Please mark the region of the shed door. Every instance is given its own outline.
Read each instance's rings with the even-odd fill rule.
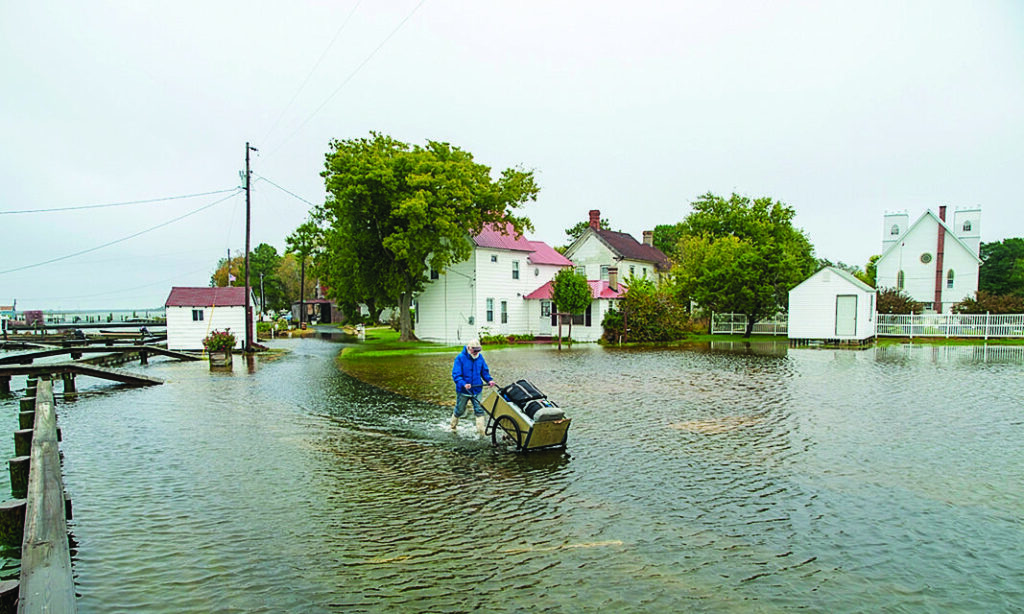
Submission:
[[[855,336],[857,327],[857,295],[836,295],[836,313],[835,334],[838,336]]]

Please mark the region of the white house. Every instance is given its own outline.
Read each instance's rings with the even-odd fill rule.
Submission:
[[[617,267],[610,267],[609,280],[588,280],[591,292],[592,300],[585,313],[573,316],[571,335],[575,341],[597,341],[603,336],[603,328],[601,324],[606,313],[614,309],[616,303],[626,291],[626,287],[618,281]],[[553,289],[553,282],[548,282],[525,297],[529,303],[528,310],[531,320],[537,324],[535,336],[556,336],[559,332],[557,316],[553,311],[552,297]],[[563,322],[561,331],[562,335],[569,335],[568,322]]]
[[[174,350],[203,350],[203,338],[216,330],[229,330],[236,338],[236,349],[242,348],[245,340],[245,287],[173,287],[165,303],[167,327],[167,348]],[[256,328],[255,310],[250,308],[250,316],[254,337]],[[256,305],[254,298],[250,295],[250,305]]]
[[[475,246],[469,259],[454,265],[443,273],[431,271],[431,279],[415,299],[415,333],[420,339],[443,343],[461,344],[483,335],[539,334],[543,321],[539,313],[530,314],[525,296],[551,280],[560,269],[573,266],[571,262],[542,241],[530,241],[520,235],[514,235],[509,226],[504,232],[493,226],[488,226],[472,239]]]
[[[789,291],[788,336],[791,341],[802,341],[819,340],[845,342],[862,342],[875,337],[875,290],[848,272],[832,267],[825,267],[812,275]]]
[[[609,281],[609,269],[617,266],[619,278],[627,284],[630,278],[648,278],[658,284],[669,271],[671,266],[665,254],[653,246],[653,231],[644,231],[642,244],[631,235],[626,233],[600,229],[600,210],[589,210],[589,227],[566,249],[565,256],[573,262],[579,272],[591,280]]]
[[[910,226],[907,212],[887,213],[884,218],[883,253],[877,262],[876,285],[880,288],[896,288],[904,291],[915,300],[924,304],[925,310],[940,313],[948,312],[951,306],[967,297],[973,297],[979,287],[980,208],[957,209],[951,226],[946,222],[946,206],[940,206],[938,216],[928,210]]]

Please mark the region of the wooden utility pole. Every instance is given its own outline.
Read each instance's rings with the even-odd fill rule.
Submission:
[[[244,351],[249,352],[254,351],[253,346],[252,313],[251,314],[250,287],[249,256],[250,252],[251,212],[251,190],[250,151],[259,151],[246,141],[245,160],[246,167],[245,174],[246,208],[245,266],[245,300],[244,304],[245,322],[245,336]]]

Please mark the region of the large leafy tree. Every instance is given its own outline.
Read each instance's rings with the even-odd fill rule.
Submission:
[[[785,204],[766,197],[752,200],[736,194],[726,199],[708,192],[692,204],[693,210],[681,223],[682,235],[676,252],[679,260],[672,271],[681,294],[714,311],[742,313],[746,316],[747,324],[744,336],[749,337],[756,322],[786,307],[788,303],[788,291],[812,273],[816,265],[811,244],[803,232],[793,226],[794,210]]]
[[[300,303],[300,323],[305,321],[306,310],[304,302],[307,296],[306,291],[307,287],[306,280],[306,267],[310,257],[315,253],[322,241],[319,227],[313,221],[307,221],[302,224],[286,238],[287,251],[298,258],[300,265],[299,299]]]
[[[413,296],[424,287],[431,269],[442,273],[453,264],[468,258],[473,248],[469,237],[489,223],[508,224],[515,233],[533,228],[527,218],[513,215],[514,210],[536,197],[538,190],[532,172],[506,168],[497,179],[492,179],[490,167],[475,162],[471,154],[447,143],[428,141],[425,146],[412,146],[376,132],[365,138],[332,141],[326,157],[325,179],[328,198],[316,213],[325,225],[325,271],[331,294],[343,302],[373,300],[380,304],[398,305],[401,341],[413,340],[411,305]]]
[[[264,310],[268,309],[275,310],[286,308],[288,303],[285,293],[284,285],[279,275],[279,268],[282,258],[274,247],[266,243],[261,243],[250,253],[250,281],[260,298],[260,307]]]
[[[1024,238],[1009,238],[999,242],[981,243],[979,255],[982,261],[979,273],[979,290],[996,295],[1015,295],[1024,296]]]
[[[681,339],[686,335],[689,319],[685,311],[685,307],[673,294],[670,288],[657,286],[650,280],[643,278],[630,280],[630,285],[614,310],[607,312],[602,323],[604,329],[603,338],[610,342],[624,341],[635,342],[657,342]]]
[[[592,300],[590,287],[584,275],[577,273],[573,268],[562,268],[555,276],[552,282],[552,297],[557,313],[580,314],[585,312]],[[568,334],[571,340],[572,319],[570,319]]]

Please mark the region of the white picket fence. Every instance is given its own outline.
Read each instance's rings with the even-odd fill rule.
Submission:
[[[879,314],[875,313],[876,336],[905,337],[934,337],[991,338],[1024,338],[1024,314]],[[746,316],[742,314],[726,313],[714,313],[712,317],[712,334],[744,334],[746,330]],[[754,325],[753,334],[764,335],[787,335],[788,315],[783,313],[774,318],[760,321]]]
[[[747,321],[745,314],[727,313],[712,313],[712,334],[745,334]],[[777,335],[786,336],[788,329],[788,315],[784,313],[777,315],[773,318],[759,321],[754,325],[752,334],[763,335]]]
[[[1024,314],[876,314],[876,336],[921,337],[959,337],[982,338],[1024,338]]]

